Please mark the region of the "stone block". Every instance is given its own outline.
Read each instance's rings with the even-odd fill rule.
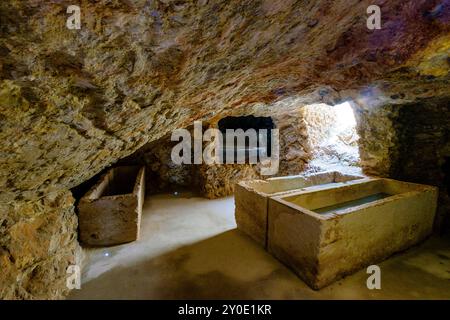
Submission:
[[[402,251],[423,240],[431,234],[436,209],[438,189],[434,187],[397,181],[388,179],[368,179],[352,182],[347,185],[324,186],[313,191],[302,191],[292,194],[269,198],[268,237],[268,251],[298,274],[311,288],[320,289],[343,277],[369,265],[378,263],[396,252]]]
[[[278,196],[291,193],[303,189],[310,189],[320,185],[340,183],[363,178],[362,176],[347,175],[337,172],[331,171],[308,175],[302,175],[272,178],[265,180],[260,180],[242,181],[236,184],[235,189],[235,216],[238,228],[250,236],[261,245],[266,248],[267,244],[267,226],[268,204],[268,198],[274,196]]]
[[[109,170],[94,187],[83,196],[78,205],[80,240],[83,245],[98,246],[116,245],[133,241],[139,239],[139,233],[142,209],[145,191],[145,168],[134,166],[121,166]]]

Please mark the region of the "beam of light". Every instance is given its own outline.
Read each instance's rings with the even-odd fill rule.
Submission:
[[[348,129],[353,128],[356,126],[356,120],[351,106],[349,102],[344,102],[344,103],[334,106],[333,109],[335,111],[336,117],[336,125],[339,130],[339,131]]]

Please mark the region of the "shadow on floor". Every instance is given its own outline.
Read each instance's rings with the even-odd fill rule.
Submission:
[[[268,292],[272,286],[281,286],[278,282],[297,283],[300,287],[307,288],[295,275],[269,255],[250,239],[239,231],[235,229],[194,244],[180,248],[167,254],[127,267],[117,267],[83,285],[81,291],[74,291],[70,298],[77,299],[188,299],[237,299],[272,298],[274,292]],[[278,298],[289,298],[287,295]]]
[[[444,243],[439,239],[432,239],[423,245],[412,249],[404,254],[396,256],[380,264],[382,272],[382,290],[368,290],[366,286],[367,273],[363,270],[319,291],[315,291],[306,286],[297,276],[238,230],[234,229],[197,243],[181,248],[160,256],[128,266],[117,267],[82,285],[82,289],[72,291],[69,299],[374,299],[425,299],[429,298],[442,299],[450,299],[450,249],[443,249]],[[428,261],[428,266],[421,266]]]

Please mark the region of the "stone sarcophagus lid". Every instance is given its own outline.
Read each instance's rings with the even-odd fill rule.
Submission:
[[[360,269],[379,262],[396,252],[402,251],[423,240],[431,234],[437,203],[438,190],[434,187],[391,180],[374,178],[349,182],[347,185],[323,186],[315,190],[297,192],[293,194],[276,196],[269,199],[268,231],[268,251],[292,269],[312,288],[319,289],[346,275],[350,274]]]
[[[138,239],[140,226],[141,216],[145,190],[145,168],[136,166],[123,166],[110,169],[106,174],[101,177],[99,182],[86,193],[81,199],[78,206],[80,240],[84,245],[99,246],[115,245],[130,242]]]
[[[343,183],[357,179],[362,179],[365,177],[345,174],[333,171],[323,172],[310,175],[302,175],[272,178],[265,180],[256,180],[242,181],[236,184],[235,189],[235,218],[237,223],[238,229],[246,233],[261,245],[266,248],[267,244],[267,236],[268,199],[271,197],[285,195],[301,190],[306,190],[313,189],[318,186],[340,183]]]

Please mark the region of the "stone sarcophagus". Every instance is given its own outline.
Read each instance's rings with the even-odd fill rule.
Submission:
[[[357,179],[364,179],[360,176],[343,174],[338,172],[331,171],[318,173],[307,176],[303,175],[271,178],[266,180],[256,180],[242,181],[236,184],[235,189],[235,216],[238,228],[247,234],[260,244],[265,247],[267,246],[267,234],[268,200],[270,197],[284,195],[301,190],[313,189],[317,186],[330,184],[343,183]]]
[[[404,250],[426,238],[431,233],[436,210],[438,190],[434,187],[397,181],[388,179],[367,179],[353,181],[346,185],[323,186],[311,191],[300,191],[293,194],[276,196],[269,199],[268,233],[268,251],[292,269],[312,288],[319,289],[346,275],[350,274],[362,268],[381,261],[396,252]]]
[[[86,193],[81,199],[78,206],[80,240],[83,245],[102,246],[115,245],[130,242],[138,239],[139,233],[142,209],[145,191],[145,168],[136,166],[123,166],[110,169],[106,174],[101,177],[99,182]]]

